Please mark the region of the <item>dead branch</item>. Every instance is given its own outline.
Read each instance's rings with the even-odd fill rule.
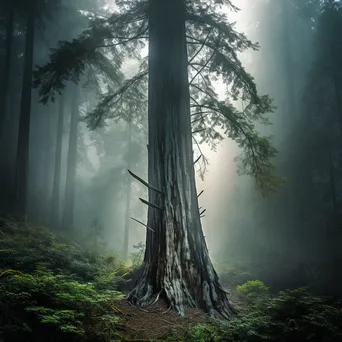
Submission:
[[[205,208],[204,211],[203,209],[201,213],[200,211],[200,216],[204,214],[203,213],[207,210]]]
[[[202,156],[201,154],[194,162],[193,164],[195,165],[201,158]]]
[[[201,196],[200,195],[205,191],[203,189],[197,196],[197,198]]]
[[[204,128],[202,129],[200,129],[192,132],[192,134],[194,134],[207,130]]]
[[[127,171],[128,171],[130,175],[136,179],[144,185],[150,189],[161,194],[162,195],[164,195],[161,191],[154,187],[150,185],[145,181],[143,179],[136,175],[128,169]]]
[[[132,217],[131,218],[131,219],[141,224],[147,228],[148,229],[154,232],[155,232],[153,229],[142,222]]]
[[[141,198],[139,198],[140,201],[145,204],[153,208],[158,209],[162,211],[164,209],[156,205]]]

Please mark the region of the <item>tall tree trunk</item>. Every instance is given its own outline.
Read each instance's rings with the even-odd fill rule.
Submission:
[[[20,116],[18,138],[15,183],[15,192],[17,212],[18,217],[25,220],[27,215],[27,202],[26,204],[27,196],[28,169],[29,147],[30,121],[31,113],[31,99],[33,56],[34,44],[35,22],[35,1],[33,0],[28,12],[27,17],[26,39],[25,46],[25,55],[23,77]]]
[[[12,48],[13,34],[14,14],[14,10],[13,5],[10,5],[9,12],[7,17],[6,30],[6,39],[5,56],[5,60],[3,73],[2,86],[2,90],[0,96],[0,139],[2,139],[4,132],[4,125],[6,121],[7,115],[7,108],[9,89],[10,72],[11,66]]]
[[[127,175],[126,192],[126,197],[125,218],[124,244],[123,256],[126,260],[128,257],[129,244],[130,222],[130,213],[131,191],[131,179],[130,175]],[[131,152],[132,144],[132,124],[130,121],[128,124],[128,161],[127,169],[131,169],[131,158],[132,150]]]
[[[146,306],[154,294],[161,292],[167,301],[180,315],[184,315],[186,307],[198,307],[214,316],[224,315],[227,319],[233,311],[225,292],[220,286],[218,277],[210,260],[201,225],[196,189],[193,161],[192,140],[190,116],[190,102],[187,63],[188,63],[185,26],[185,0],[149,0],[149,102],[148,117],[149,123],[148,160],[149,184],[163,193],[161,194],[149,187],[149,201],[146,246],[144,271],[136,287],[127,298],[137,305]]]
[[[51,221],[52,227],[58,228],[60,224],[59,219],[60,221],[60,191],[61,169],[62,146],[63,136],[64,112],[64,95],[61,95],[59,102],[59,110],[57,128],[56,144],[55,157],[54,174],[53,189],[52,200],[51,217]]]
[[[63,211],[62,225],[61,229],[69,231],[73,229],[75,198],[75,182],[76,178],[77,150],[78,129],[79,113],[79,101],[80,91],[79,86],[75,86],[73,95],[71,101],[72,101],[71,106],[70,132],[69,141],[69,147],[67,161],[67,171],[66,178],[65,197]]]

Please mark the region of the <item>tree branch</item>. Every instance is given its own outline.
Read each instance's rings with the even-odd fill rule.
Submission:
[[[130,175],[136,179],[148,188],[154,191],[160,193],[158,194],[164,195],[163,192],[162,192],[156,188],[150,185],[145,181],[143,179],[136,175],[128,169],[127,171],[128,171]]]
[[[163,208],[160,207],[156,205],[141,198],[139,198],[140,201],[145,204],[153,208],[163,211]]]
[[[132,217],[131,218],[131,219],[141,224],[147,228],[148,229],[155,233],[155,231],[147,225],[140,221]]]

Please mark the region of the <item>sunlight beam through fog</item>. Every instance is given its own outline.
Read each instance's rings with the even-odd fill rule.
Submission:
[[[201,147],[203,152],[209,160],[208,171],[203,181],[197,176],[197,187],[199,192],[204,188],[204,193],[200,197],[200,206],[207,209],[205,215],[202,220],[204,232],[206,236],[208,247],[213,257],[220,244],[220,239],[219,232],[225,229],[229,230],[229,226],[225,227],[224,216],[222,214],[227,212],[229,204],[226,199],[230,197],[226,192],[229,188],[233,189],[234,183],[237,176],[236,171],[236,164],[233,159],[239,154],[239,151],[234,143],[228,138],[222,141],[217,147],[217,151],[215,152],[205,145]],[[229,22],[236,22],[236,29],[245,33],[248,28],[249,16],[252,14],[248,11],[251,1],[247,0],[240,0],[233,3],[241,9],[238,13],[228,11]],[[225,92],[225,87],[221,82],[217,82],[216,90],[222,99]],[[240,56],[243,62],[249,62],[250,52],[247,51]],[[248,66],[250,68],[250,62]]]

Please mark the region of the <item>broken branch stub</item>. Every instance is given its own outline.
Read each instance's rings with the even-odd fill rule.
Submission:
[[[195,165],[201,158],[202,156],[201,154],[194,162],[193,164]]]
[[[164,209],[156,205],[141,198],[139,198],[140,201],[145,204],[151,207],[157,209],[162,210]]]
[[[203,209],[200,213],[200,216],[202,216],[206,210],[205,208],[204,211]]]
[[[129,174],[140,182],[151,190],[152,190],[162,195],[164,195],[163,192],[162,192],[156,188],[150,185],[145,181],[143,179],[136,175],[128,169]]]
[[[155,232],[152,228],[140,221],[132,217],[131,218],[131,219],[139,223],[144,226],[148,229],[152,231],[153,232]]]

